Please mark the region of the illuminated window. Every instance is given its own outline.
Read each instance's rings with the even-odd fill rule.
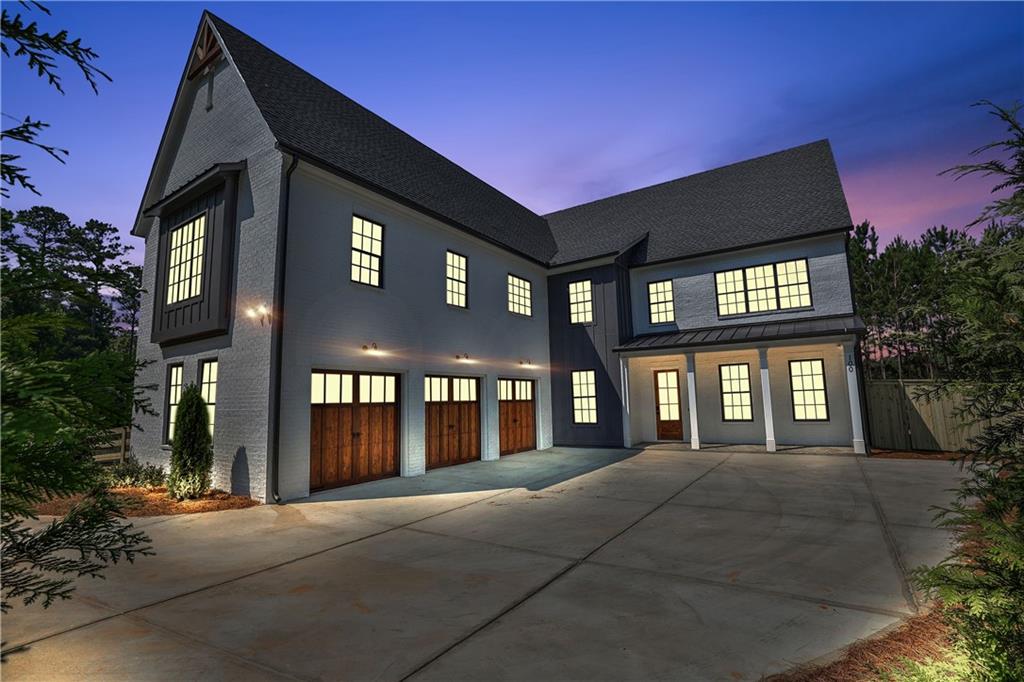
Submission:
[[[823,359],[811,359],[809,360],[793,360],[789,362],[790,369],[792,400],[795,421],[825,421],[829,420],[824,376]]]
[[[753,313],[774,310],[778,307],[774,268],[772,264],[745,268],[745,274],[748,312]]]
[[[716,273],[716,287],[718,311],[721,316],[809,307],[811,300],[807,259],[800,259]]]
[[[584,370],[582,371],[573,371],[571,375],[573,400],[573,418],[575,424],[597,424],[596,387],[595,370]]]
[[[528,401],[533,400],[533,381],[526,380],[498,379],[498,394],[499,401],[515,401],[513,400]]]
[[[811,304],[807,259],[802,259],[780,263],[776,265],[779,299],[779,307],[783,309],[807,307]]]
[[[353,215],[352,222],[352,253],[351,276],[352,281],[376,287],[381,286],[380,280],[382,249],[382,238],[383,226],[368,220]]]
[[[168,270],[166,300],[167,305],[178,303],[199,296],[202,289],[203,261],[205,238],[205,213],[169,232]]]
[[[314,371],[311,376],[311,404],[351,404],[353,400],[353,386],[354,382],[353,375],[334,372]]]
[[[592,298],[592,284],[590,280],[584,280],[569,283],[568,287],[569,299],[570,321],[573,324],[591,323],[593,319]]]
[[[396,377],[388,375],[375,375],[359,374],[358,403],[396,403]]]
[[[716,273],[716,283],[717,299],[719,315],[732,315],[746,313],[747,311],[742,269]]]
[[[183,383],[183,365],[178,364],[168,366],[166,423],[167,443],[172,443],[173,441],[177,407],[180,400]]]
[[[722,417],[724,421],[752,421],[752,402],[748,363],[719,365],[721,398],[722,402]]]
[[[532,308],[531,285],[530,281],[523,279],[509,273],[508,280],[508,311],[527,316],[532,316]]]
[[[467,259],[463,256],[451,251],[446,251],[446,301],[448,305],[467,308]]]
[[[674,311],[672,285],[672,280],[664,280],[666,281],[652,282],[648,284],[649,304],[650,324],[670,323],[674,321]]]
[[[200,361],[200,385],[201,395],[207,407],[209,425],[211,436],[214,432],[216,401],[217,397],[218,363],[216,359]]]
[[[466,378],[452,377],[452,399],[456,402],[476,402],[477,398],[477,379]]]

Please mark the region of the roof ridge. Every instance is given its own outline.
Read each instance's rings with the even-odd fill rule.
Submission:
[[[526,206],[514,198],[425,143],[403,129],[359,102],[283,55],[268,46],[253,36],[208,10],[204,10],[214,21],[222,24],[242,35],[266,51],[347,100],[363,111],[392,128],[414,143],[447,162],[457,167],[494,191],[499,193],[536,217],[543,219],[543,215]]]
[[[574,210],[597,203],[653,189],[678,182],[721,171],[737,166],[792,152],[823,143],[831,149],[831,145],[828,137],[815,140],[772,152],[732,162],[724,165],[718,166],[668,180],[610,195],[560,209],[542,215],[545,219],[563,212]]]

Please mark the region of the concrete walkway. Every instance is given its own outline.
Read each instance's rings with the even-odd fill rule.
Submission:
[[[701,679],[752,680],[822,656],[904,618],[915,609],[905,569],[943,557],[948,536],[932,527],[930,505],[947,503],[959,473],[949,462],[874,460],[853,457],[649,449],[643,451],[558,449],[437,470],[419,478],[386,480],[327,493],[296,504],[142,520],[159,554],[109,571],[106,580],[82,580],[73,600],[47,610],[19,607],[2,619],[5,651],[27,644],[2,665],[5,679],[343,679],[352,680]]]

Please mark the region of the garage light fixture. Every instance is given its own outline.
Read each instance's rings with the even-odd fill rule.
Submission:
[[[463,362],[472,362],[467,352],[462,354],[456,354],[455,357],[456,361]]]
[[[261,326],[264,326],[270,316],[270,311],[265,304],[259,304],[261,305],[247,308],[246,313],[247,317],[254,320],[259,319]]]
[[[362,350],[367,353],[373,355],[380,355],[384,353],[378,349],[378,345],[374,342],[369,343],[371,344],[365,344],[362,346]]]
[[[534,366],[531,359],[521,359],[519,362],[520,365],[528,368],[532,368]]]

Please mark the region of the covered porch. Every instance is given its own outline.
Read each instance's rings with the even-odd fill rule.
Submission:
[[[717,446],[752,446],[763,452],[834,449],[836,454],[866,452],[861,399],[861,384],[856,345],[862,325],[857,317],[846,317],[733,327],[637,337],[618,347],[623,395],[623,429],[625,446],[647,443],[681,443],[695,450]]]

